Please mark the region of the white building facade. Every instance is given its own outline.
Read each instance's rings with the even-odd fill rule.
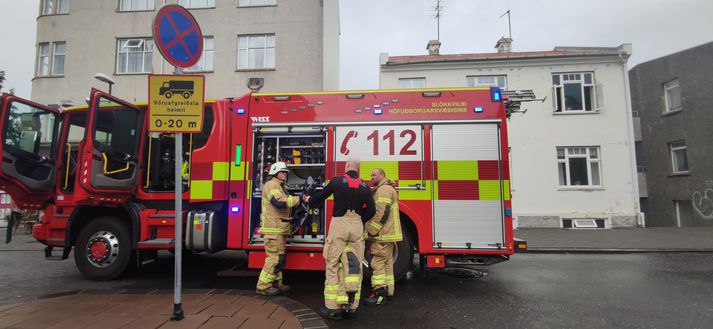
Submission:
[[[571,48],[559,47],[552,51],[532,52],[504,52],[485,54],[438,55],[410,56],[391,56],[382,53],[380,63],[380,85],[381,89],[458,87],[471,86],[498,86],[505,90],[533,90],[538,98],[546,98],[545,102],[532,102],[521,105],[528,112],[513,114],[508,124],[510,149],[511,183],[514,221],[517,227],[629,227],[643,225],[643,217],[640,213],[627,68],[627,60],[631,53],[631,44],[625,44],[615,48]]]
[[[249,78],[264,78],[263,91],[302,91],[337,90],[339,78],[339,0],[50,0],[40,0],[39,16],[37,20],[35,75],[32,85],[32,100],[45,104],[60,104],[62,100],[80,104],[88,96],[91,87],[107,90],[108,86],[93,77],[101,72],[114,81],[113,94],[129,101],[146,101],[148,96],[147,84],[148,74],[173,74],[174,68],[162,58],[152,39],[153,17],[163,4],[178,3],[189,9],[200,25],[204,38],[204,50],[200,62],[184,72],[206,75],[206,98],[211,99],[239,96],[249,91],[247,84]]]

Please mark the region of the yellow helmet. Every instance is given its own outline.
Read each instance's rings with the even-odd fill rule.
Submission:
[[[270,166],[270,169],[268,173],[270,175],[275,175],[279,172],[289,172],[285,163],[283,162],[276,162]]]

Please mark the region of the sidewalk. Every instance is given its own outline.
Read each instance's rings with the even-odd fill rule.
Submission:
[[[196,290],[184,291],[182,302],[185,319],[175,322],[169,320],[172,312],[173,298],[172,291],[106,290],[87,290],[51,296],[26,303],[7,305],[0,305],[0,328],[48,328],[57,329],[100,328],[104,329],[119,328],[141,329],[146,328],[238,328],[260,329],[327,328],[325,322],[314,312],[304,305],[285,297],[265,298],[256,296],[254,292],[230,290]]]
[[[713,252],[713,227],[691,227],[681,228],[668,227],[664,228],[627,228],[605,229],[567,229],[539,228],[522,228],[514,231],[514,236],[528,242],[528,252],[538,252],[542,253],[549,252]]]

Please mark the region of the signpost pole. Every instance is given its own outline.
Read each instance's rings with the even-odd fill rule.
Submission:
[[[183,225],[182,214],[182,189],[183,185],[182,172],[183,159],[182,140],[182,133],[175,133],[175,174],[174,178],[175,192],[175,223],[174,254],[175,258],[174,289],[174,298],[173,313],[171,319],[173,321],[181,321],[184,317],[181,301],[182,265],[182,245],[183,238],[182,229]],[[177,66],[174,73],[178,75],[182,74],[182,69]]]
[[[183,229],[182,195],[183,191],[183,157],[182,132],[190,133],[199,132],[202,126],[204,97],[204,77],[180,77],[183,73],[183,68],[191,67],[199,61],[203,48],[203,38],[199,25],[191,13],[181,6],[176,4],[163,5],[154,18],[153,31],[154,41],[163,57],[175,67],[175,76],[149,76],[149,109],[150,119],[149,132],[175,133],[175,168],[174,183],[175,187],[174,272],[174,295],[172,321],[181,321],[184,317],[181,301]],[[171,100],[172,97],[183,97],[184,101]],[[171,104],[171,109],[166,108],[166,104]],[[151,100],[158,100],[154,104]]]

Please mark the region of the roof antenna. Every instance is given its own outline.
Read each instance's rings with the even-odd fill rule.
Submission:
[[[443,7],[444,0],[436,0],[436,2],[434,8],[435,13],[434,16],[436,18],[437,22],[437,39],[440,43],[440,19],[444,6]]]
[[[505,13],[500,16],[499,18],[501,18],[506,15],[508,16],[508,34],[510,39],[512,39],[511,28],[510,10],[508,9]]]

